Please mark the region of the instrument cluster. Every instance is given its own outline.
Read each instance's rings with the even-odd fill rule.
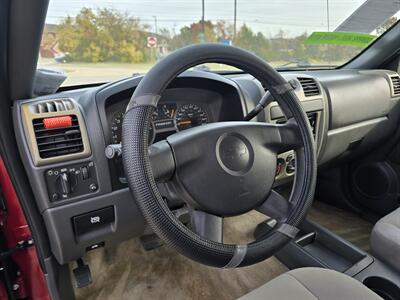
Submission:
[[[211,121],[207,109],[206,105],[202,104],[188,103],[183,103],[170,102],[166,103],[159,103],[153,114],[151,126],[149,132],[149,142],[150,144],[156,141],[164,139],[169,135],[179,131],[185,130],[194,127],[209,123]],[[123,118],[126,110],[122,107],[113,112],[110,120],[111,136],[111,142],[118,145],[121,141]]]

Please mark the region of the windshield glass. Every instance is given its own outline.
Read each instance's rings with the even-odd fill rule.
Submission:
[[[400,2],[391,0],[287,0],[283,1],[209,0],[188,1],[184,0],[118,0],[114,1],[102,0],[51,0],[42,39],[38,68],[62,71],[68,78],[62,85],[78,85],[110,81],[146,72],[156,62],[172,51],[188,45],[202,43],[220,43],[244,48],[258,55],[276,67],[288,69],[330,68],[343,64],[359,53],[400,19]],[[197,67],[206,71],[228,71],[233,69],[227,65],[210,64]]]

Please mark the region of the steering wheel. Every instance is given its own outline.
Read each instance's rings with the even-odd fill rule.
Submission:
[[[174,52],[157,63],[144,77],[133,93],[123,121],[122,142],[123,162],[130,189],[145,219],[156,234],[167,244],[185,256],[200,263],[220,268],[233,268],[251,265],[270,257],[291,240],[298,232],[297,226],[304,219],[313,199],[316,180],[316,158],[312,133],[305,113],[291,86],[278,72],[262,59],[249,52],[234,47],[215,44],[204,44],[183,48]],[[212,123],[176,133],[148,147],[148,135],[152,114],[163,92],[173,79],[184,71],[201,63],[222,63],[236,67],[252,75],[265,85],[280,106],[288,120],[284,125],[240,121]],[[272,229],[260,240],[244,245],[225,244],[222,240],[222,223],[224,217],[240,215],[255,209],[276,220]],[[291,195],[288,201],[272,189],[275,177],[277,154],[292,149],[296,151],[296,172]],[[176,188],[191,211],[192,229],[184,225],[170,210],[157,188],[156,182],[167,182]]]

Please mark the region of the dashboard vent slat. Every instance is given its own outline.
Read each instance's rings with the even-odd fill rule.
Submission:
[[[84,151],[83,141],[78,119],[75,115],[71,115],[72,119],[72,126],[66,127],[55,128],[45,129],[43,122],[43,118],[38,119],[34,119],[32,122],[33,124],[38,151],[41,158],[49,158],[64,155],[70,154],[79,153]]]
[[[400,77],[399,75],[395,75],[390,77],[391,79],[393,90],[393,95],[398,96],[396,95],[400,95]]]
[[[60,99],[56,100],[51,100],[32,105],[32,109],[34,113],[39,114],[70,111],[74,109],[74,105],[73,104],[70,100],[66,99]]]
[[[316,81],[312,78],[302,77],[300,77],[296,79],[298,79],[303,89],[305,97],[309,97],[319,95],[321,93],[318,85]]]
[[[48,132],[61,131],[69,129],[69,130],[74,129],[79,129],[79,126],[77,125],[73,125],[70,127],[63,127],[59,128],[45,129],[42,123],[42,127],[39,125],[34,124],[35,129],[35,133]]]

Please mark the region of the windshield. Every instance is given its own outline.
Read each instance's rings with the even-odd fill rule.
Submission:
[[[67,77],[63,85],[78,85],[112,81],[146,72],[154,63],[173,51],[188,45],[202,43],[219,43],[240,47],[255,53],[275,66],[284,69],[332,68],[346,62],[359,53],[394,24],[399,18],[400,2],[391,0],[287,0],[283,1],[269,0],[250,1],[244,0],[198,0],[194,1],[180,0],[84,0],[51,0],[50,2],[41,44],[38,67],[63,72]],[[233,69],[227,65],[210,64],[197,67],[205,71],[228,71]]]

